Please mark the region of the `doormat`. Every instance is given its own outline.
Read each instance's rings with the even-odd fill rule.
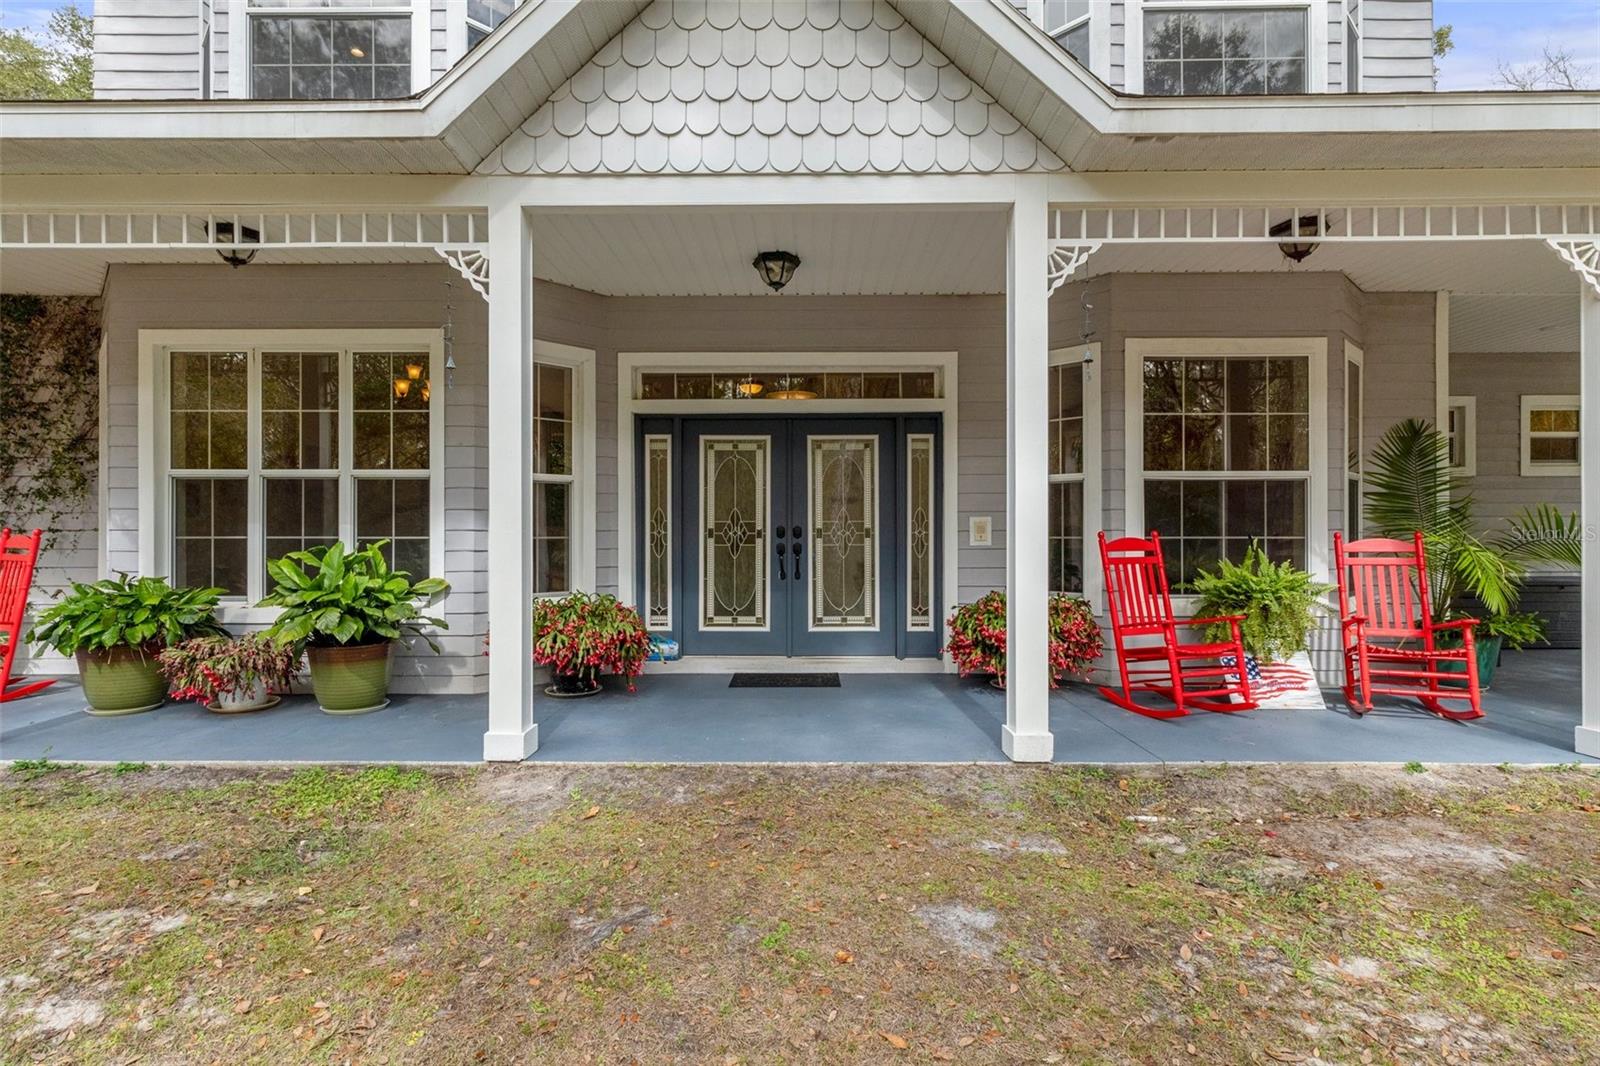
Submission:
[[[1321,710],[1327,708],[1308,653],[1302,651],[1294,653],[1286,662],[1258,663],[1253,656],[1246,656],[1248,674],[1253,696],[1258,702],[1260,709]],[[1234,665],[1234,656],[1220,656],[1220,665],[1230,667]],[[1236,680],[1237,674],[1228,675],[1230,681]]]
[[[835,673],[745,673],[741,672],[732,674],[729,688],[841,688],[839,675]]]

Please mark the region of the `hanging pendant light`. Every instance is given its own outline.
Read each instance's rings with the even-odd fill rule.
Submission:
[[[774,292],[780,291],[789,283],[801,261],[796,254],[785,251],[766,251],[758,254],[752,263],[764,283]]]
[[[260,231],[252,226],[238,226],[238,236],[235,240],[235,224],[230,221],[217,221],[214,226],[206,223],[201,223],[208,235],[215,243],[229,245],[261,244]],[[242,256],[235,249],[220,249],[216,252],[222,260],[236,269],[251,263],[257,254],[255,249]]]
[[[1292,238],[1316,238],[1327,234],[1319,232],[1319,215],[1309,214],[1281,221],[1272,225],[1269,229],[1269,236],[1291,238],[1278,244],[1279,251],[1288,259],[1297,264],[1309,257],[1318,247],[1318,240],[1297,240]]]

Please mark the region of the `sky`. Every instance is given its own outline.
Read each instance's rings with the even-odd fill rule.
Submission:
[[[1435,0],[1435,24],[1453,26],[1454,51],[1440,62],[1440,90],[1466,90],[1496,88],[1495,71],[1499,62],[1515,65],[1538,59],[1546,42],[1569,50],[1581,63],[1591,68],[1593,87],[1600,88],[1600,0]],[[60,0],[0,0],[0,27],[42,27]],[[93,0],[79,0],[79,8],[92,13]]]

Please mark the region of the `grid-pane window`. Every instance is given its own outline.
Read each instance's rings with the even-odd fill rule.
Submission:
[[[534,410],[536,418],[533,481],[534,592],[551,593],[571,591],[571,557],[573,518],[571,506],[574,499],[576,475],[574,457],[575,372],[571,367],[541,362],[535,366]]]
[[[250,0],[249,32],[251,93],[255,99],[378,99],[407,97],[411,92],[412,16],[405,3],[392,0],[328,0],[288,3],[283,0]],[[323,11],[274,13],[277,8],[327,8]]]
[[[1080,62],[1088,63],[1090,0],[1044,0],[1044,30]]]
[[[477,46],[513,12],[522,0],[467,0],[466,7],[467,31],[467,46],[469,50]]]
[[[1364,413],[1363,366],[1361,362],[1352,359],[1346,363],[1346,468],[1345,530],[1347,537],[1354,539],[1361,535],[1362,521],[1364,458],[1364,436],[1362,428]]]
[[[432,525],[436,516],[430,488],[434,477],[432,359],[429,349],[328,347],[267,347],[230,351],[169,351],[165,357],[165,489],[171,526],[166,546],[174,582],[225,588],[228,597],[254,603],[272,587],[266,563],[288,553],[334,543],[363,544],[386,538],[391,564],[420,578],[431,574]]]
[[[1146,525],[1161,533],[1172,585],[1186,591],[1201,570],[1213,569],[1220,558],[1240,561],[1251,542],[1257,540],[1275,562],[1289,561],[1302,568],[1307,565],[1307,509],[1311,477],[1309,451],[1309,360],[1305,357],[1156,357],[1143,360],[1144,501]]]
[[[1085,414],[1084,363],[1075,362],[1052,366],[1049,372],[1049,571],[1051,592],[1081,594],[1084,590],[1084,530]]]
[[[1307,15],[1305,9],[1248,9],[1224,10],[1149,10],[1144,15],[1144,90],[1147,95],[1238,95],[1300,93],[1306,91]]]
[[[1468,477],[1476,475],[1476,397],[1464,396],[1451,396],[1448,402],[1445,427],[1448,443],[1450,471],[1454,474]]]
[[[1527,476],[1577,476],[1581,470],[1581,422],[1578,396],[1522,396],[1522,475]]]

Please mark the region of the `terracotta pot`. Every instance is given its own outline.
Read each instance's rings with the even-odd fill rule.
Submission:
[[[374,644],[335,646],[308,646],[306,650],[311,672],[313,691],[321,709],[328,714],[357,714],[378,710],[387,705],[391,641]]]
[[[168,688],[156,660],[157,649],[150,647],[119,647],[107,650],[79,650],[75,656],[88,706],[87,713],[98,716],[118,716],[151,710],[163,704]]]

